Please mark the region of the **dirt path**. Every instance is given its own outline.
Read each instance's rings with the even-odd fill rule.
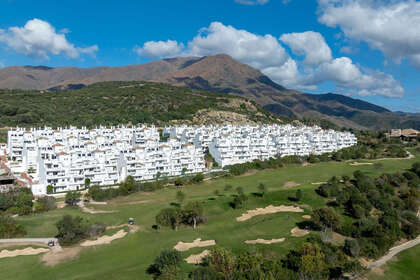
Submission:
[[[86,206],[83,201],[80,201],[78,204],[78,205],[81,209],[83,212],[91,214],[101,214],[112,213],[116,213],[119,211],[113,210],[97,210],[86,207]]]
[[[417,237],[417,238],[406,242],[402,244],[389,249],[388,253],[377,260],[368,264],[368,268],[370,269],[374,269],[381,266],[387,262],[393,257],[399,253],[405,250],[420,244],[420,236]]]
[[[212,246],[216,245],[216,244],[215,240],[211,240],[201,241],[201,238],[198,238],[193,241],[194,242],[189,243],[185,243],[181,241],[178,242],[174,247],[175,250],[180,251],[186,251],[192,248],[199,247],[205,247]]]
[[[302,211],[304,210],[299,207],[291,206],[280,205],[282,206],[276,206],[270,205],[264,208],[258,208],[254,210],[248,210],[247,213],[242,214],[241,216],[236,218],[236,220],[241,222],[250,219],[255,216],[269,214],[277,213],[278,212],[304,212]]]

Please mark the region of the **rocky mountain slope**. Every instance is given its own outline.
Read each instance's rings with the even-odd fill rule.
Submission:
[[[16,66],[0,69],[0,88],[19,89],[57,90],[62,89],[78,89],[94,83],[106,81],[156,81],[189,88],[243,96],[254,100],[266,109],[279,115],[291,118],[311,118],[328,120],[340,126],[362,129],[387,129],[397,127],[407,128],[405,127],[420,128],[420,114],[407,114],[395,113],[376,105],[360,100],[332,93],[315,95],[303,93],[287,89],[275,83],[258,70],[239,62],[224,54],[205,57],[182,57],[160,60],[140,65],[134,65],[118,67],[103,67],[87,68],[65,67],[50,68],[43,66]]]

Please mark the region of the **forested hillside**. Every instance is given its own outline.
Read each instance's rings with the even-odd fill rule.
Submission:
[[[255,103],[244,98],[230,95],[214,93],[180,87],[176,87],[161,83],[141,82],[105,82],[94,84],[79,90],[50,91],[28,90],[0,90],[0,126],[42,126],[46,125],[55,126],[75,125],[80,126],[108,125],[145,123],[162,124],[175,120],[192,123],[213,123],[230,121],[241,122],[278,122],[279,118],[265,110]]]

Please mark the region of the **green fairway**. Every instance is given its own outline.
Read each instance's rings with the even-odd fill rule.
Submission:
[[[383,167],[379,169],[373,165],[350,166],[348,162],[329,162],[306,166],[295,165],[275,170],[262,170],[246,176],[216,179],[199,184],[186,186],[181,189],[187,195],[184,204],[192,200],[205,201],[204,206],[207,223],[199,226],[196,230],[190,227],[181,227],[176,231],[166,228],[154,230],[155,216],[163,208],[168,207],[175,201],[176,193],[180,188],[171,187],[151,193],[138,193],[114,199],[106,205],[91,205],[87,207],[102,210],[116,210],[116,213],[98,214],[83,213],[79,208],[64,208],[45,213],[17,218],[18,222],[25,226],[28,232],[27,237],[49,237],[57,235],[55,224],[64,214],[80,215],[92,221],[112,225],[127,224],[128,218],[133,217],[137,225],[141,227],[140,231],[106,245],[83,248],[79,256],[73,260],[51,267],[44,266],[39,256],[28,256],[0,259],[0,267],[3,268],[1,279],[135,279],[152,279],[145,271],[162,249],[172,248],[178,241],[191,242],[197,237],[203,240],[214,239],[217,244],[230,249],[235,252],[250,251],[270,255],[283,255],[289,250],[304,242],[306,237],[291,237],[290,230],[303,220],[302,215],[311,214],[311,209],[325,205],[324,199],[315,193],[316,186],[310,183],[326,181],[332,176],[350,175],[356,170],[362,170],[372,176],[409,168],[419,157],[419,153],[412,151],[416,158],[407,160],[382,160]],[[237,222],[236,218],[248,210],[270,205],[295,204],[288,197],[294,197],[298,188],[302,190],[303,196],[299,203],[304,209],[304,213],[280,213],[257,216],[243,222]],[[244,209],[232,209],[229,204],[233,200],[232,195],[236,193],[235,188],[240,186],[249,197]],[[285,242],[269,245],[247,245],[243,241],[260,238],[268,239],[285,237]],[[251,193],[257,193],[259,183],[264,183],[268,191],[263,198]],[[182,253],[183,257],[202,252],[205,248],[195,248]],[[298,187],[284,188],[285,182],[294,182],[301,185]],[[226,192],[223,187],[228,184],[233,185],[232,189]],[[188,271],[193,267],[185,263],[184,267]],[[214,195],[214,190],[219,190],[220,196]],[[115,230],[106,232],[111,235]]]
[[[397,255],[387,264],[382,267],[380,273],[375,273],[371,272],[368,278],[372,280],[418,280],[420,277],[420,267],[418,264],[420,256],[420,244],[414,247],[406,250]]]

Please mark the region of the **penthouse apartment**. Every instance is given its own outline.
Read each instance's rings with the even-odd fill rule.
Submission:
[[[47,185],[51,185],[55,192],[83,189],[87,178],[94,185],[116,185],[132,175],[137,181],[150,180],[165,176],[169,177],[196,173],[205,171],[205,153],[209,152],[221,167],[258,159],[262,160],[278,156],[319,154],[336,151],[356,144],[357,140],[353,134],[346,132],[338,132],[331,130],[323,130],[318,127],[283,125],[237,126],[228,125],[218,126],[175,126],[159,129],[153,126],[138,126],[99,127],[92,129],[71,127],[53,129],[48,127],[27,129],[19,128],[9,130],[7,147],[3,147],[6,153],[6,167],[17,177],[21,177],[35,194],[45,194]],[[168,139],[161,142],[161,136]]]

